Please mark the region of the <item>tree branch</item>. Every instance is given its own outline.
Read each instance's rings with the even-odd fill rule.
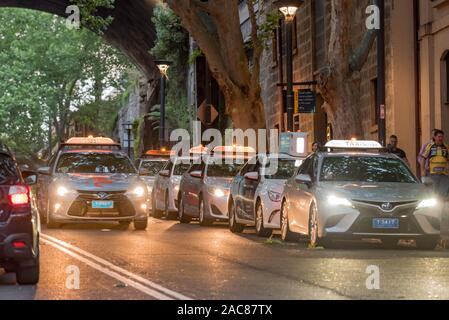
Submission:
[[[254,0],[246,0],[250,19],[251,25],[251,36],[253,47],[253,65],[251,78],[252,86],[260,88],[259,82],[260,80],[260,62],[263,51],[262,45],[258,36],[258,24],[257,17],[255,11],[254,4]]]

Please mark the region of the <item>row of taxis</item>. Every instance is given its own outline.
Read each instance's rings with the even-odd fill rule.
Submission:
[[[414,240],[418,249],[434,249],[440,240],[440,226],[442,205],[431,189],[421,183],[405,162],[395,155],[388,153],[376,141],[338,140],[328,142],[323,149],[305,157],[286,153],[272,154],[256,154],[253,149],[241,147],[218,147],[209,152],[169,160],[157,175],[152,186],[153,214],[159,217],[163,214],[169,219],[177,212],[180,223],[188,223],[195,219],[203,226],[222,221],[227,221],[231,232],[242,233],[246,227],[254,227],[258,236],[267,237],[279,228],[283,241],[295,241],[306,237],[312,246],[334,246],[338,240],[351,240],[378,239],[387,247],[396,246],[400,240]]]

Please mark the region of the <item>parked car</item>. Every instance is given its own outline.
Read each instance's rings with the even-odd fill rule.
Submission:
[[[282,194],[287,179],[291,177],[302,162],[303,158],[294,157],[286,154],[272,154],[270,155],[262,155],[252,159],[243,167],[233,180],[231,185],[230,212],[229,227],[232,232],[242,232],[246,226],[255,227],[258,236],[266,237],[271,235],[274,229],[280,229],[280,214]]]
[[[253,156],[255,152],[251,150],[239,155],[233,152],[223,152],[227,147],[220,146],[215,148],[212,155],[206,158],[202,163],[193,165],[181,179],[178,217],[181,223],[189,223],[194,218],[198,218],[201,226],[209,225],[215,221],[227,221],[229,217],[228,214],[228,208],[230,189],[230,185],[232,180],[249,157]],[[237,150],[243,147],[229,147]]]
[[[58,228],[61,224],[70,223],[99,221],[106,222],[117,222],[126,228],[133,221],[135,230],[143,230],[147,228],[148,219],[147,188],[144,182],[139,176],[136,168],[127,155],[120,150],[117,144],[106,138],[89,138],[73,138],[64,143],[48,167],[40,168],[39,192],[42,214],[49,228]]]
[[[4,268],[8,272],[16,273],[17,282],[22,285],[33,285],[39,283],[39,257],[40,259],[39,248],[40,224],[38,210],[36,205],[35,198],[31,191],[30,186],[35,184],[37,180],[37,174],[31,171],[20,171],[13,155],[4,143],[0,143],[0,268]]]
[[[318,152],[307,158],[292,178],[287,181],[283,195],[281,211],[282,219],[281,232],[283,240],[296,240],[300,234],[309,236],[311,245],[331,245],[333,240],[344,239],[379,239],[387,246],[395,246],[400,239],[416,240],[417,247],[421,249],[434,249],[440,238],[441,205],[432,192],[421,183],[404,162],[395,155],[377,151],[382,148],[377,142],[365,141],[332,141],[326,145],[330,152]]]

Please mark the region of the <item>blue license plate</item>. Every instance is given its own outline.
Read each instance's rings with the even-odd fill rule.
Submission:
[[[399,229],[399,219],[385,218],[376,218],[374,219],[373,220],[373,228],[378,229]]]
[[[114,207],[114,202],[112,201],[92,201],[92,208],[95,209],[113,209]]]

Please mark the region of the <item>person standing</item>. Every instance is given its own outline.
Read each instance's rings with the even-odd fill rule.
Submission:
[[[390,138],[390,142],[387,147],[388,152],[394,154],[400,158],[409,165],[408,158],[407,160],[406,152],[398,147],[398,137],[395,135],[391,135]]]
[[[422,157],[421,166],[427,169],[433,183],[434,189],[437,194],[445,200],[449,195],[449,158],[449,146],[444,141],[444,132],[441,130],[436,130],[433,137],[433,142],[428,144],[421,156]]]
[[[427,160],[423,158],[423,154],[429,144],[431,144],[434,142],[434,138],[435,134],[438,129],[433,129],[431,133],[431,140],[427,142],[424,143],[421,147],[420,151],[418,155],[418,163],[420,164],[421,172],[421,176],[426,178],[430,176],[429,168],[429,164]]]

